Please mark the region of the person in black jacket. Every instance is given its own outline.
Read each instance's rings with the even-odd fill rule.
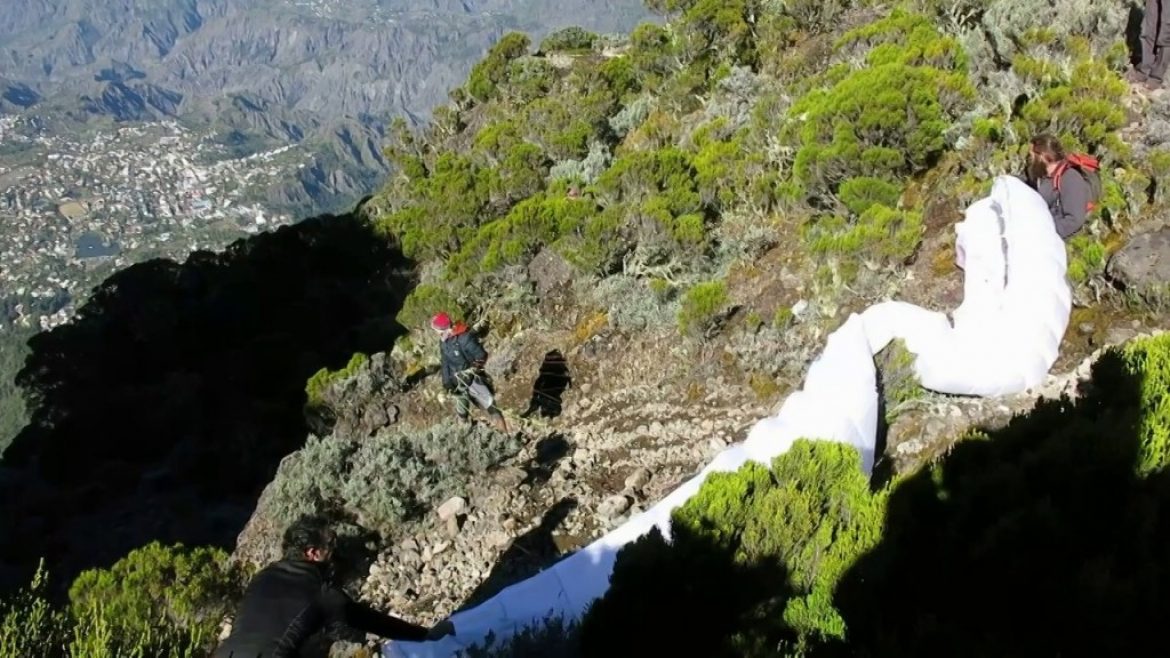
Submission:
[[[378,612],[354,600],[328,582],[326,571],[337,539],[327,521],[318,517],[301,517],[286,530],[283,539],[284,558],[262,569],[249,584],[233,625],[231,634],[215,651],[212,658],[303,658],[314,655],[310,650],[322,633],[329,634],[345,626],[393,640],[422,641],[454,632],[450,622],[442,622],[430,630]]]
[[[487,353],[477,339],[461,321],[453,325],[449,315],[441,312],[432,317],[431,327],[439,334],[442,381],[445,390],[453,396],[458,417],[465,422],[470,422],[469,413],[472,400],[486,411],[494,426],[501,432],[507,432],[506,425],[502,412],[495,404],[494,397],[484,382],[481,373],[487,358]]]

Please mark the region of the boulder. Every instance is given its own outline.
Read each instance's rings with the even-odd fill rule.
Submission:
[[[321,405],[314,410],[313,429],[316,433],[325,434],[331,430],[335,435],[359,438],[369,437],[379,430],[397,422],[399,411],[393,401],[403,389],[404,376],[398,364],[385,353],[377,353],[372,356],[351,375],[329,384],[321,394]],[[331,427],[326,419],[333,421]]]
[[[1163,301],[1170,285],[1170,227],[1138,235],[1134,237],[1110,259],[1108,266],[1108,274],[1116,281],[1122,284],[1127,290],[1152,303]]]
[[[454,518],[466,511],[467,507],[467,502],[463,497],[455,496],[449,499],[437,508],[438,517],[445,522],[449,519]]]
[[[538,295],[544,297],[554,290],[570,283],[574,272],[573,267],[552,249],[546,247],[540,251],[528,266],[528,277],[534,283]]]

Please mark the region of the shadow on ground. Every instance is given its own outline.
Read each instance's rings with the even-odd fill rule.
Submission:
[[[542,417],[551,418],[560,415],[563,405],[563,394],[571,385],[572,381],[566,359],[560,351],[554,349],[545,354],[536,379],[533,384],[529,407],[520,415],[526,418],[539,411]]]
[[[1150,366],[1140,380],[1115,353],[1101,358],[1079,402],[1047,401],[1001,430],[960,443],[942,462],[899,483],[892,494],[880,544],[852,566],[839,583],[834,601],[848,625],[848,642],[824,648],[826,656],[1147,656],[1167,653],[1160,620],[1170,603],[1170,475],[1165,469],[1169,396],[1165,366]]]
[[[410,287],[410,264],[356,215],[324,216],[233,243],[221,253],[195,252],[183,263],[159,259],[120,270],[98,286],[74,322],[30,339],[31,355],[17,378],[30,400],[31,422],[6,452],[0,471],[0,492],[6,500],[0,522],[0,559],[7,569],[7,587],[25,582],[37,559],[44,556],[55,584],[66,585],[81,569],[107,565],[150,540],[231,547],[282,457],[301,446],[307,434],[302,413],[305,381],[321,367],[341,368],[354,352],[387,350],[402,330],[393,319]]]
[[[576,507],[578,502],[573,498],[567,497],[558,501],[543,514],[538,525],[515,539],[499,557],[486,579],[468,596],[460,610],[473,607],[490,598],[506,587],[529,577],[558,561],[560,551],[553,538],[553,533]]]
[[[721,553],[676,524],[672,545],[652,535],[619,552],[610,590],[586,617],[580,630],[583,655],[811,656],[815,658],[927,657],[1160,656],[1167,654],[1162,618],[1170,605],[1170,339],[1162,337],[1133,353],[1110,352],[1101,358],[1077,400],[1045,401],[1004,428],[962,441],[935,465],[893,482],[877,542],[865,553],[849,559],[835,584],[827,583],[836,613],[787,606],[788,597],[809,585],[788,580],[781,565],[755,570],[759,556]],[[704,518],[705,532],[716,537],[742,532],[783,534],[791,525],[779,515],[773,527],[752,519],[715,515]],[[808,631],[803,650],[794,651],[789,618],[820,629],[843,623],[845,638],[836,640]],[[832,570],[796,543],[785,550],[784,559]],[[797,489],[815,486],[810,481],[793,481]]]

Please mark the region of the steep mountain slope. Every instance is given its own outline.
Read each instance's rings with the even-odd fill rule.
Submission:
[[[502,37],[424,129],[393,126],[389,151],[397,174],[368,205],[359,237],[397,245],[418,265],[404,304],[354,304],[373,315],[347,330],[370,340],[332,343],[328,325],[310,332],[315,351],[258,310],[255,327],[235,327],[221,350],[214,321],[259,301],[304,313],[292,327],[326,320],[314,305],[360,276],[280,303],[281,281],[312,248],[279,259],[272,285],[237,298],[229,285],[208,290],[187,269],[143,310],[132,287],[110,284],[116,311],[42,341],[29,377],[44,388],[21,465],[63,481],[106,452],[89,491],[46,496],[39,509],[13,512],[13,528],[56,527],[55,543],[10,549],[27,567],[45,547],[91,559],[93,543],[65,544],[108,520],[98,501],[116,494],[134,504],[162,485],[155,465],[176,416],[185,438],[162,463],[196,481],[246,456],[252,431],[267,439],[270,481],[235,548],[240,564],[272,558],[284,527],[300,513],[321,513],[337,522],[356,560],[341,572],[369,601],[423,623],[438,620],[576,549],[676,485],[802,381],[810,359],[850,312],[894,296],[941,311],[956,307],[964,279],[955,264],[953,225],[993,175],[1017,172],[1031,135],[1052,130],[1072,149],[1092,151],[1103,160],[1106,195],[1081,234],[1068,242],[1069,278],[1079,299],[1052,378],[1040,391],[996,399],[962,399],[923,392],[896,346],[880,355],[885,451],[869,483],[842,451],[801,450],[771,474],[749,469],[703,490],[689,553],[650,538],[618,561],[626,580],[594,627],[596,655],[621,655],[620,642],[635,633],[676,655],[832,655],[848,620],[880,637],[888,622],[915,625],[887,639],[944,655],[958,651],[910,641],[953,574],[955,548],[985,554],[1005,522],[1024,518],[980,580],[943,611],[956,636],[985,631],[984,614],[1010,593],[1020,563],[1058,584],[1072,561],[1090,565],[1078,582],[1109,590],[1117,580],[1091,560],[1139,552],[1158,557],[1166,526],[1159,496],[1106,500],[1095,519],[1125,519],[1137,542],[1110,553],[1107,531],[1080,542],[1074,517],[1085,497],[1146,487],[1132,470],[1138,437],[1165,456],[1166,339],[1144,343],[1149,365],[1116,372],[1116,357],[1105,357],[1102,384],[1117,414],[1084,422],[1101,404],[1040,403],[1034,420],[1009,420],[1046,397],[1075,391],[1095,350],[1167,324],[1166,306],[1113,268],[1135,234],[1154,235],[1134,260],[1170,262],[1166,218],[1170,102],[1130,90],[1124,83],[1126,7],[1071,0],[974,3],[791,3],[664,0],[671,23],[641,26],[619,44],[572,32],[540,49],[519,33]],[[487,370],[518,434],[456,428],[434,368],[437,350],[427,317],[441,308],[475,325],[491,353]],[[119,346],[155,357],[110,377],[73,363],[136,321],[156,329]],[[127,448],[106,408],[129,394],[154,413],[133,416],[136,442]],[[1051,644],[1061,644],[1060,620],[1009,607],[997,630],[1034,622]],[[872,549],[896,558],[897,578],[847,570],[847,561]],[[1035,473],[1059,489],[1061,533],[1049,534],[1048,491],[1028,485]],[[168,350],[176,333],[213,352],[174,361]],[[879,616],[904,588],[918,587],[910,614]],[[272,398],[238,400],[259,364]],[[501,655],[574,655],[576,640],[552,637],[563,651],[540,646]],[[275,464],[289,436],[270,430],[272,417],[306,444]],[[103,545],[102,562],[127,545],[137,517],[126,515],[119,546]],[[836,583],[870,581],[881,591],[860,586],[839,610]],[[701,530],[726,527],[731,544],[709,545]],[[1061,598],[1093,621],[1094,599]],[[88,452],[70,451],[92,432],[108,438]],[[742,478],[761,482],[757,499],[734,487]],[[193,402],[170,393],[193,385],[207,393]],[[245,281],[269,260],[263,257],[228,280]],[[169,591],[134,595],[174,607]],[[53,501],[88,507],[82,522]],[[175,507],[199,520],[203,509],[181,499]],[[941,545],[928,540],[937,527],[956,529]],[[881,535],[884,519],[914,532]],[[405,330],[391,350],[391,314]],[[316,372],[295,391],[288,376]],[[1038,532],[1065,539],[1058,547],[1037,539]],[[661,612],[652,632],[636,627]],[[1016,468],[1037,456],[1040,471]],[[1012,655],[1000,645],[980,654]]]

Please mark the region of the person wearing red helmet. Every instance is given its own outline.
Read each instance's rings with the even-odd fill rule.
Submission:
[[[457,415],[463,422],[470,423],[469,413],[472,401],[487,412],[494,426],[500,431],[508,431],[502,412],[495,404],[494,397],[483,380],[482,371],[488,355],[476,337],[463,322],[453,322],[447,313],[440,312],[432,317],[431,326],[439,334],[442,381],[444,389],[453,397]]]

